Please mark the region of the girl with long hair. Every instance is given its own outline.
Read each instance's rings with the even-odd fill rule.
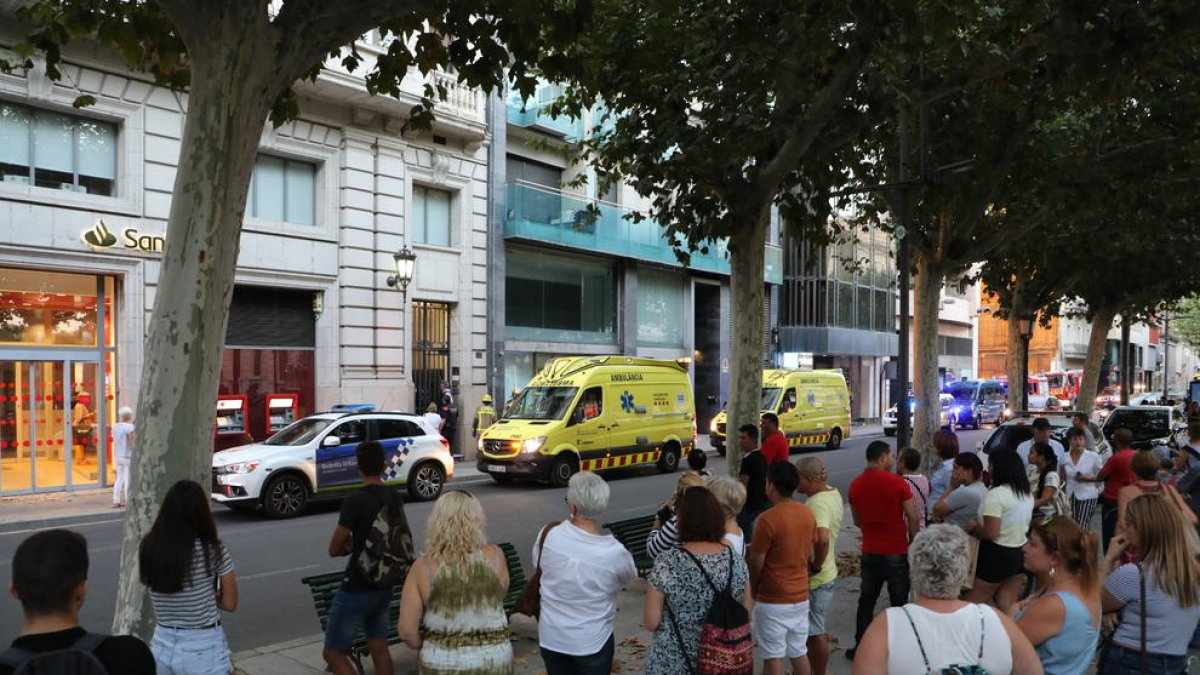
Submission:
[[[1120,620],[1098,670],[1103,675],[1138,672],[1149,674],[1186,672],[1188,643],[1200,618],[1200,565],[1197,561],[1193,537],[1189,536],[1190,529],[1176,508],[1160,494],[1144,494],[1133,499],[1127,504],[1125,531],[1113,538],[1102,567],[1110,572],[1103,586],[1102,607],[1105,613],[1120,612]],[[1120,563],[1121,552],[1130,546],[1136,547],[1141,556],[1141,563]]]
[[[1036,578],[1039,591],[1013,607],[1017,625],[1034,646],[1047,675],[1074,675],[1086,671],[1095,653],[1101,618],[1098,560],[1098,542],[1095,534],[1083,531],[1069,516],[1058,515],[1043,523],[1034,525],[1024,548],[1024,567]]]
[[[174,484],[167,492],[154,523],[139,545],[139,572],[142,583],[149,589],[156,620],[151,647],[160,675],[228,675],[233,672],[228,644],[221,624],[219,611],[233,612],[237,606],[238,594],[232,559],[218,536],[211,510],[209,493],[195,481],[183,480]]]
[[[1055,507],[1057,492],[1062,489],[1062,483],[1058,468],[1057,458],[1054,450],[1049,444],[1035,442],[1031,447],[1028,457],[1029,464],[1038,470],[1038,477],[1036,487],[1032,492],[1034,499],[1034,509],[1039,521],[1045,521],[1056,515],[1066,515],[1058,513]]]
[[[487,544],[484,531],[485,519],[480,502],[467,491],[449,491],[435,502],[426,527],[425,553],[415,561],[402,589],[398,631],[400,638],[419,653],[419,672],[424,674],[477,673],[512,673],[513,656],[503,602],[509,582],[505,555],[498,547]]]
[[[1033,511],[1034,501],[1023,462],[1015,451],[1005,449],[993,453],[990,458],[992,484],[985,496],[980,509],[981,521],[968,521],[964,529],[980,540],[976,576],[966,600],[976,603],[986,603],[995,598],[997,606],[1006,613],[1016,600],[1023,581],[1023,548]]]

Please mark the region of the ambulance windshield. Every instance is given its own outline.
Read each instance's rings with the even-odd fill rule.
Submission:
[[[284,428],[264,441],[264,445],[281,446],[297,446],[304,445],[311,441],[323,430],[329,426],[332,420],[320,418],[307,418],[298,421]]]
[[[558,420],[565,417],[578,391],[578,387],[526,387],[515,401],[511,403],[505,411],[504,419]]]
[[[781,388],[764,387],[762,390],[760,410],[767,411],[775,411],[778,403],[780,394],[782,390]]]

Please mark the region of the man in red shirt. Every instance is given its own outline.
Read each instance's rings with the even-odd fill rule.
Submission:
[[[762,433],[761,450],[768,467],[776,461],[789,461],[790,455],[790,450],[786,436],[779,429],[779,421],[776,414],[769,412],[762,414],[760,428]]]
[[[862,531],[861,586],[856,618],[856,646],[872,621],[877,598],[886,582],[891,607],[902,606],[908,601],[910,585],[907,559],[908,543],[918,530],[918,517],[909,484],[893,471],[894,453],[886,442],[877,440],[868,445],[866,451],[867,468],[850,485],[848,497],[854,521]],[[847,657],[853,660],[856,647],[846,651]]]
[[[1132,446],[1133,434],[1128,428],[1118,428],[1113,433],[1110,440],[1113,450],[1113,454],[1098,474],[1097,481],[1102,481],[1104,485],[1100,500],[1102,523],[1102,545],[1105,552],[1115,532],[1115,528],[1118,518],[1118,494],[1121,488],[1134,483],[1136,479],[1132,471],[1131,462],[1136,453]]]

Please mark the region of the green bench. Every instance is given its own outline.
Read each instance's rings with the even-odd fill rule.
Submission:
[[[647,553],[646,542],[657,516],[652,514],[603,524],[613,535],[631,554],[640,577],[645,577],[653,567],[653,558]]]
[[[330,606],[334,596],[341,587],[343,572],[339,571],[303,577],[300,582],[309,587],[322,631],[326,628]],[[527,582],[517,551],[511,543],[505,542],[497,545],[505,555],[510,581],[504,604],[506,615],[511,616],[517,598]],[[397,631],[402,585],[397,585],[393,587],[389,611],[389,625],[388,642],[389,646],[399,644],[400,640]],[[356,669],[360,674],[364,672],[363,660],[369,659],[370,653],[363,633],[359,632],[355,635],[350,652],[350,657]]]
[[[308,586],[313,599],[314,605],[323,633],[326,627],[329,610],[335,594],[340,589],[344,572],[340,571],[304,577],[300,582]],[[389,622],[388,645],[394,645],[400,642],[397,630],[402,585],[397,585],[392,588],[392,595],[389,610]],[[360,630],[355,635],[350,651],[350,657],[358,673],[364,673],[363,659],[369,659],[370,653],[363,634]]]

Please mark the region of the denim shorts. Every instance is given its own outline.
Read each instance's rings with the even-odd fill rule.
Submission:
[[[212,628],[192,629],[169,628],[159,625],[154,630],[151,647],[159,675],[229,675],[233,670],[229,649],[223,628],[218,625]]]
[[[356,634],[361,631],[367,640],[387,639],[389,631],[389,608],[392,594],[390,588],[360,592],[338,591],[334,597],[329,609],[324,642],[325,647],[333,651],[348,652],[352,646]]]
[[[826,633],[825,624],[826,612],[832,599],[837,580],[837,578],[819,587],[809,590],[809,636],[821,635]]]

